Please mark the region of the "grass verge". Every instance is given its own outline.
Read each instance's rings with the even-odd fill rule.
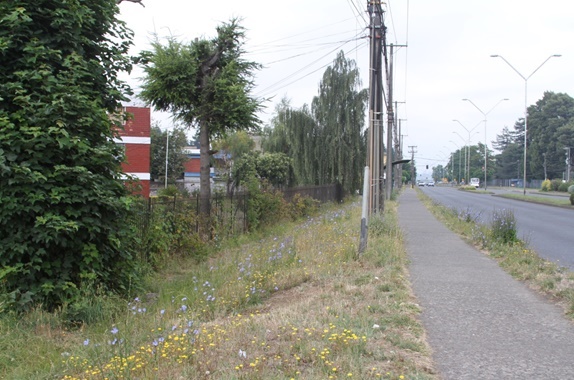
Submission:
[[[533,195],[510,194],[500,194],[499,197],[507,198],[535,203],[557,206],[573,209],[574,207],[570,203],[569,199],[566,197],[539,196]]]
[[[384,218],[372,218],[369,231],[369,246],[363,255],[357,257],[361,205],[354,203],[332,206],[317,216],[298,223],[283,224],[263,234],[244,236],[225,243],[209,260],[199,263],[188,261],[171,262],[160,275],[151,280],[151,292],[135,299],[126,305],[117,300],[102,300],[122,309],[99,322],[71,330],[62,325],[57,313],[49,314],[39,311],[22,316],[7,314],[0,319],[0,377],[6,379],[329,379],[355,378],[362,379],[436,379],[422,325],[416,320],[420,312],[411,292],[406,271],[407,257],[397,219],[396,202],[386,202]]]
[[[506,229],[502,234],[492,225],[477,224],[478,215],[473,215],[468,211],[450,209],[434,201],[419,190],[418,195],[428,209],[451,230],[457,233],[484,253],[497,261],[501,267],[515,278],[525,283],[534,290],[544,295],[549,299],[562,307],[569,318],[574,320],[574,273],[565,268],[547,260],[541,258],[523,242],[515,238],[515,234],[510,238],[498,239],[511,229]]]

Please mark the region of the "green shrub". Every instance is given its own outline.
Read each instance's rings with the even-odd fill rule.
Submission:
[[[574,192],[574,185],[572,185],[568,187],[568,193],[573,194]]]
[[[0,37],[0,68],[0,205],[0,279],[15,307],[24,309],[40,303],[50,310],[81,297],[80,292],[87,278],[112,291],[127,292],[137,277],[132,253],[124,243],[130,239],[125,220],[130,205],[121,171],[122,148],[112,141],[117,134],[116,121],[109,115],[117,113],[129,89],[118,77],[120,72],[131,70],[129,52],[133,34],[117,19],[118,7],[108,0],[40,5],[36,1],[25,0],[16,2],[2,2]]]
[[[551,191],[552,189],[552,182],[548,179],[547,179],[543,181],[541,187],[541,191],[546,192]]]
[[[571,193],[569,198],[571,205],[573,205],[574,207],[574,193]]]
[[[263,224],[272,223],[284,219],[289,216],[289,207],[282,194],[279,190],[274,189],[267,180],[260,180],[255,177],[250,177],[247,182],[248,193],[249,191],[247,210],[248,230],[256,230]]]
[[[551,182],[552,191],[560,191],[558,190],[561,184],[562,184],[562,180],[558,179],[553,179]]]
[[[193,257],[199,260],[204,256],[206,249],[206,243],[202,242],[197,231],[197,226],[199,222],[196,210],[196,202],[189,198],[166,197],[164,202],[155,202],[151,208],[143,201],[139,204],[139,208],[133,214],[132,225],[139,230],[139,236],[135,243],[135,251],[140,254],[139,259],[157,269],[163,267],[167,259],[176,255]]]
[[[302,196],[299,194],[295,194],[289,205],[289,208],[292,219],[295,220],[299,218],[309,216],[313,214],[318,208],[319,201],[307,196]]]
[[[159,198],[160,197],[165,197],[172,198],[181,195],[179,189],[174,185],[169,185],[165,188],[159,189],[157,193]]]
[[[558,188],[558,191],[561,192],[567,192],[569,187],[573,185],[573,183],[569,182],[562,182]]]
[[[511,210],[505,209],[500,210],[495,210],[492,217],[490,233],[491,233],[492,240],[505,244],[513,243],[518,241],[517,234],[516,220],[514,214]]]

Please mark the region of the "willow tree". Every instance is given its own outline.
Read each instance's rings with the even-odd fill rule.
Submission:
[[[360,89],[361,85],[360,74],[355,62],[345,58],[342,50],[337,56],[332,66],[328,67],[324,74],[319,86],[319,93],[312,101],[312,112],[318,127],[317,137],[321,143],[316,146],[316,154],[322,167],[319,168],[320,172],[324,172],[330,180],[341,184],[344,190],[348,191],[360,188],[362,170],[365,160],[365,145],[362,131],[364,127],[366,104],[368,93],[366,89]]]
[[[361,84],[358,69],[354,61],[346,59],[341,51],[332,65],[325,72],[319,86],[319,93],[313,100],[311,108],[306,105],[298,109],[292,109],[288,101],[283,100],[276,109],[276,114],[272,120],[273,129],[267,133],[263,146],[267,150],[287,153],[292,158],[296,181],[300,184],[317,184],[340,183],[345,191],[360,189],[362,169],[364,165],[366,144],[363,132],[366,107],[367,91],[359,88]]]
[[[316,185],[329,183],[327,179],[321,176],[318,169],[319,165],[316,153],[316,146],[321,143],[316,139],[317,125],[310,112],[307,105],[299,109],[291,109],[288,101],[284,99],[275,109],[276,114],[271,121],[272,127],[266,129],[262,145],[264,150],[272,152],[283,153],[292,158],[294,175],[296,184],[311,185]]]
[[[210,175],[210,156],[213,152],[210,146],[212,139],[223,138],[228,132],[243,130],[257,130],[259,121],[255,113],[260,109],[260,102],[249,95],[253,85],[253,72],[260,67],[257,63],[244,60],[243,41],[246,34],[236,18],[217,27],[217,36],[211,39],[197,39],[189,43],[180,42],[171,36],[163,45],[157,38],[152,44],[152,50],[141,53],[144,64],[145,76],[140,96],[159,110],[171,112],[175,118],[188,127],[198,129],[200,145],[200,195],[201,201],[200,212],[204,215],[208,215],[210,210],[209,199],[211,194]]]

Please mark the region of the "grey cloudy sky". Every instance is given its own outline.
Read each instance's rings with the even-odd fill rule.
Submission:
[[[384,2],[385,24],[388,28],[387,42],[408,48],[397,48],[395,58],[395,100],[399,102],[398,117],[403,119],[404,151],[410,146],[417,146],[417,164],[419,172],[424,175],[426,164],[430,167],[447,162],[449,154],[463,144],[469,135],[454,119],[458,120],[468,129],[472,129],[472,143],[484,142],[485,134],[482,114],[463,98],[471,99],[484,113],[497,105],[488,115],[486,139],[489,146],[505,125],[511,128],[524,112],[524,80],[500,58],[491,58],[492,53],[501,55],[526,78],[551,54],[562,54],[560,58],[551,58],[528,81],[528,104],[533,104],[547,91],[567,93],[574,96],[574,9],[574,0],[394,0]],[[363,83],[367,85],[369,54],[368,47],[366,1],[350,0],[295,0],[280,2],[257,0],[222,0],[215,2],[200,2],[185,0],[144,0],[145,8],[133,3],[121,3],[121,16],[135,33],[135,52],[148,48],[153,31],[161,38],[171,34],[186,42],[197,37],[214,37],[216,26],[234,17],[243,18],[242,24],[247,30],[247,45],[248,59],[261,63],[265,68],[257,73],[255,95],[259,97],[272,98],[261,117],[265,122],[271,117],[275,103],[283,97],[289,98],[293,107],[309,104],[315,95],[323,72],[340,50],[356,61],[362,73]],[[140,71],[135,69],[128,81],[137,90]],[[166,116],[155,112],[152,116],[167,127]],[[503,97],[510,99],[498,104]]]

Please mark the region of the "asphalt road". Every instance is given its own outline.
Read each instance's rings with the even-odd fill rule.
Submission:
[[[524,241],[542,257],[574,271],[574,210],[563,209],[556,207],[531,203],[493,196],[487,194],[461,191],[450,187],[422,187],[423,192],[436,201],[448,207],[453,207],[459,210],[466,210],[477,216],[477,220],[483,223],[489,223],[494,210],[507,209],[512,210],[516,218],[518,237]]]

